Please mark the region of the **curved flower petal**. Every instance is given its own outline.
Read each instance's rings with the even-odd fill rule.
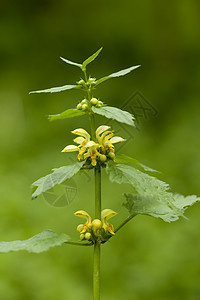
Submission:
[[[74,142],[78,144],[82,144],[85,140],[85,138],[83,137],[78,137],[74,139]]]
[[[102,125],[98,127],[96,131],[96,136],[98,136],[102,133],[110,128],[110,126]]]
[[[100,144],[93,142],[95,141],[90,141],[84,146],[86,147],[90,147],[88,148],[93,147],[98,147],[99,145]]]
[[[117,214],[116,212],[110,209],[104,209],[103,211],[102,209],[101,216],[102,220],[106,222],[107,220],[113,217]]]
[[[90,138],[90,136],[87,131],[81,128],[77,129],[76,129],[72,131],[72,133],[78,135],[82,136],[87,140],[91,139]]]
[[[110,141],[112,144],[120,142],[123,142],[127,140],[120,137],[116,136],[114,138],[113,136],[110,140]]]
[[[80,210],[76,212],[75,211],[74,215],[79,217],[87,219],[87,223],[90,223],[91,222],[91,218],[89,214],[85,211],[84,210]]]
[[[69,145],[65,147],[62,151],[63,152],[70,152],[79,151],[79,150],[78,146],[73,145]]]

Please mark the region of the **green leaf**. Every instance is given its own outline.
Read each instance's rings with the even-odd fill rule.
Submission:
[[[39,195],[55,186],[55,185],[59,184],[63,182],[67,179],[69,179],[75,175],[81,168],[85,162],[86,161],[81,161],[83,162],[77,162],[74,164],[53,169],[53,173],[46,175],[46,176],[39,179],[32,184],[33,191],[32,198],[33,199],[34,199]]]
[[[116,156],[115,161],[116,163],[123,164],[133,164],[138,166],[142,168],[143,171],[152,172],[156,172],[160,173],[160,172],[149,167],[141,163],[137,160],[124,154],[118,153]]]
[[[135,126],[134,121],[134,116],[128,112],[115,107],[106,106],[98,108],[93,106],[92,109],[93,112],[100,115],[105,116],[106,118],[115,120],[121,123],[123,123],[131,126]]]
[[[60,57],[61,59],[62,60],[67,63],[71,65],[77,66],[81,68],[82,70],[82,64],[76,63],[66,59],[62,57]]]
[[[183,216],[184,211],[190,206],[196,202],[200,200],[198,197],[193,195],[184,197],[183,195],[169,193],[171,196],[171,202],[169,203],[164,201],[160,201],[160,200],[150,196],[143,196],[138,194],[134,194],[128,193],[130,194],[124,194],[126,200],[123,204],[128,210],[131,216],[137,214],[149,215],[156,218],[160,218],[166,222],[170,222],[178,220],[179,216]],[[176,207],[176,209],[173,208]]]
[[[59,92],[72,89],[78,89],[82,88],[78,85],[67,85],[60,87],[56,87],[43,90],[36,91],[32,91],[28,94],[39,93],[52,93]]]
[[[53,115],[49,115],[48,117],[50,121],[58,120],[63,119],[77,117],[85,114],[86,113],[80,110],[74,109],[69,109],[59,114]]]
[[[59,246],[66,242],[70,240],[70,237],[63,233],[59,234],[57,234],[54,232],[50,230],[46,230],[26,240],[20,240],[8,242],[2,241],[0,243],[0,253],[6,253],[12,251],[18,251],[25,250],[31,253],[38,253],[43,252],[48,250],[52,247]]]
[[[84,69],[85,69],[88,64],[90,63],[98,56],[101,51],[102,51],[103,47],[100,48],[100,49],[88,58],[84,61],[82,65]]]
[[[129,68],[125,69],[115,73],[113,73],[98,80],[97,79],[95,86],[96,84],[96,86],[105,81],[112,78],[123,76],[136,69],[140,67],[140,65],[135,65],[137,66],[133,66]]]
[[[164,182],[159,180],[156,178],[142,172],[130,166],[122,164],[108,164],[107,171],[109,175],[109,179],[113,182],[122,183],[127,183],[133,185],[134,191],[137,195],[138,199],[143,199],[143,202],[146,203],[151,202],[152,208],[155,203],[156,206],[161,205],[165,211],[168,206],[171,210],[170,214],[164,214],[161,208],[159,217],[163,219],[164,221],[169,222],[177,220],[179,216],[183,216],[183,209],[177,206],[176,202],[172,193],[168,192],[170,186]]]

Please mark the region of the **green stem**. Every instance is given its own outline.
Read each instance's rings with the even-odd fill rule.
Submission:
[[[115,229],[115,234],[117,232],[127,223],[134,217],[138,214],[134,214],[128,217]]]
[[[88,115],[90,116],[90,122],[91,130],[92,140],[95,141],[95,128],[96,130],[95,125],[95,121],[94,114],[92,113]]]
[[[97,241],[96,241],[94,245],[93,260],[93,300],[100,300],[100,262],[101,242]],[[95,181],[95,218],[101,220],[101,168],[97,163],[97,165],[94,169]],[[94,115],[91,111],[90,116],[90,122],[92,139],[95,140],[95,120]],[[88,88],[88,100],[89,102],[92,97],[91,88]],[[85,76],[85,80],[87,81],[87,76],[86,69],[84,72]]]
[[[93,266],[93,299],[96,300],[100,300],[100,262],[101,244],[98,240],[94,245],[94,249]],[[101,219],[101,167],[97,165],[95,168],[95,218],[97,219]]]

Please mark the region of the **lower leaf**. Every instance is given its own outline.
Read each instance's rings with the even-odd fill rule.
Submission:
[[[38,253],[46,251],[50,249],[51,247],[60,246],[64,243],[70,240],[70,237],[64,233],[58,234],[50,230],[46,230],[26,240],[20,240],[8,242],[2,241],[0,243],[0,253],[5,253],[13,251],[18,251],[25,250],[31,253]]]

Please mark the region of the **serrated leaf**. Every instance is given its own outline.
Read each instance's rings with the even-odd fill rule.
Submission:
[[[48,117],[50,121],[58,120],[63,119],[77,117],[85,114],[86,113],[80,110],[74,109],[69,109],[59,114],[53,115],[49,115]]]
[[[164,214],[161,209],[159,217],[163,219],[165,222],[169,222],[173,221],[178,220],[179,216],[183,216],[183,209],[176,205],[176,202],[172,193],[168,192],[170,186],[164,182],[159,180],[156,178],[142,172],[130,166],[122,164],[108,164],[107,171],[109,175],[109,179],[113,182],[122,183],[127,183],[133,186],[135,192],[139,198],[139,199],[143,199],[144,203],[150,201],[153,208],[154,203],[158,208],[158,205],[164,209],[165,211],[167,206],[171,209],[170,214]]]
[[[103,48],[102,46],[101,48],[88,58],[84,61],[82,65],[84,69],[85,69],[87,65],[93,61],[99,54],[102,50]]]
[[[115,107],[107,106],[102,107],[98,108],[93,106],[92,109],[93,112],[100,115],[105,116],[106,118],[115,120],[121,123],[123,123],[131,126],[135,126],[134,121],[134,116],[128,112]]]
[[[133,164],[138,166],[142,168],[142,170],[149,172],[156,172],[160,173],[160,172],[145,165],[141,163],[137,160],[124,154],[120,153],[119,152],[116,156],[115,161],[116,163],[123,164]]]
[[[198,197],[193,195],[184,197],[183,195],[169,193],[171,196],[171,202],[169,203],[160,200],[150,196],[149,197],[145,197],[141,195],[128,193],[123,195],[126,197],[126,202],[122,204],[128,209],[130,215],[141,214],[145,215],[149,215],[156,218],[160,218],[166,222],[170,222],[175,221],[179,219],[179,216],[183,216],[184,211],[190,206],[194,204],[196,202],[200,200]],[[174,207],[178,208],[175,211]],[[173,204],[173,207],[169,204]]]
[[[62,61],[63,60],[65,63],[69,63],[68,64],[80,67],[82,70],[82,64],[76,63],[62,57],[60,57]]]
[[[50,230],[46,230],[26,240],[18,240],[9,242],[1,241],[0,244],[0,253],[6,253],[12,251],[18,251],[25,250],[31,253],[38,253],[43,252],[48,250],[52,247],[59,246],[66,242],[70,240],[70,237],[64,233],[58,234]]]
[[[32,199],[34,199],[41,194],[50,189],[56,185],[61,183],[68,179],[69,179],[75,175],[81,168],[85,162],[86,161],[81,161],[83,162],[78,162],[74,164],[53,169],[53,173],[46,175],[46,176],[39,179],[32,184],[33,190]]]
[[[97,79],[95,86],[96,84],[96,86],[105,81],[112,78],[123,76],[136,69],[140,67],[140,65],[135,65],[137,66],[133,66],[123,70],[113,73],[98,80]]]
[[[78,85],[66,85],[64,86],[51,88],[42,90],[34,91],[32,91],[28,94],[39,93],[52,93],[61,92],[67,90],[74,89],[78,89],[82,88]]]

